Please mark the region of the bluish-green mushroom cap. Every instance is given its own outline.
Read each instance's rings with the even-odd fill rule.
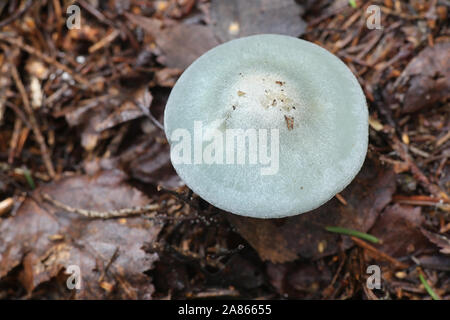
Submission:
[[[356,78],[342,61],[326,50],[312,43],[292,37],[268,34],[248,37],[230,41],[214,48],[197,59],[181,76],[171,92],[165,111],[164,123],[166,135],[171,147],[172,164],[183,181],[201,197],[218,208],[240,215],[261,218],[276,218],[295,215],[312,210],[320,206],[346,187],[358,173],[365,159],[368,143],[368,112],[363,92]]]

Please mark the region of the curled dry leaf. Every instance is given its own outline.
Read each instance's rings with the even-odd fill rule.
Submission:
[[[4,114],[5,108],[5,104],[7,99],[7,95],[6,93],[11,83],[11,78],[12,77],[8,76],[10,67],[8,63],[4,63],[5,59],[6,61],[6,57],[4,54],[0,54],[0,125],[4,124],[3,123]]]
[[[372,227],[380,211],[391,201],[391,197],[395,189],[395,175],[391,169],[381,166],[378,160],[368,157],[361,171],[354,180],[341,194],[348,204],[344,205],[335,198],[315,210],[299,215],[288,218],[262,220],[229,214],[228,218],[238,231],[255,249],[263,260],[268,260],[275,263],[281,263],[295,260],[300,257],[302,258],[315,259],[337,253],[341,249],[349,248],[352,244],[351,240],[344,238],[341,247],[339,242],[340,235],[330,233],[325,230],[325,226],[339,226],[366,232]]]
[[[450,254],[450,239],[443,235],[438,234],[422,229],[422,233],[433,243],[440,247],[440,252],[446,254]]]
[[[146,87],[141,87],[134,92],[129,96],[120,96],[116,94],[105,95],[83,101],[77,108],[65,114],[66,119],[70,126],[82,126],[81,144],[87,150],[93,150],[96,146],[101,136],[102,132],[119,124],[127,122],[140,117],[144,115],[143,110],[136,106],[135,102],[141,102],[146,101],[146,109],[150,106],[152,99],[151,95]]]
[[[100,132],[113,127],[119,124],[127,122],[135,119],[140,117],[144,115],[144,111],[135,104],[140,103],[142,107],[148,109],[152,102],[153,98],[150,92],[147,87],[141,87],[134,92],[129,99],[124,101],[120,106],[121,107],[115,109],[109,116],[100,123],[96,124],[95,129],[98,132]]]
[[[19,209],[16,215],[4,220],[0,226],[0,278],[5,276],[11,269],[21,264],[23,268],[20,279],[29,293],[38,285],[49,280],[71,265],[79,265],[81,272],[81,289],[76,292],[77,298],[151,298],[153,287],[150,278],[142,272],[153,268],[154,263],[158,258],[157,254],[149,254],[141,250],[144,242],[154,242],[161,228],[159,224],[140,217],[104,220],[86,218],[74,213],[70,213],[40,200],[40,192],[48,193],[55,199],[72,207],[102,211],[145,205],[149,200],[146,196],[124,182],[124,175],[114,171],[110,171],[92,177],[84,176],[74,176],[65,178],[41,188],[34,193],[33,198],[28,198]],[[115,288],[112,294],[101,285],[104,281]]]

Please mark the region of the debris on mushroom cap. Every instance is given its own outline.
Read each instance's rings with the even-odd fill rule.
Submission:
[[[241,215],[263,218],[274,218],[299,214],[316,208],[328,200],[350,183],[360,169],[365,158],[368,142],[368,113],[364,94],[354,75],[339,59],[321,47],[300,39],[278,35],[257,35],[228,42],[209,51],[192,64],[182,75],[171,92],[165,111],[165,132],[171,147],[171,160],[177,172],[189,187],[207,201],[224,210]]]

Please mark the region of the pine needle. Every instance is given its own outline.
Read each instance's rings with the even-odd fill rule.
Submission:
[[[375,243],[379,243],[380,241],[378,238],[372,235],[358,231],[350,229],[334,226],[327,226],[325,229],[330,232],[342,234],[352,236]]]
[[[419,276],[420,280],[423,285],[425,288],[427,292],[432,298],[434,300],[441,300],[440,298],[434,291],[428,283],[424,276],[423,275],[421,271],[419,274]]]
[[[36,187],[35,183],[34,182],[33,178],[29,170],[27,169],[23,169],[23,174],[28,184],[33,191]]]

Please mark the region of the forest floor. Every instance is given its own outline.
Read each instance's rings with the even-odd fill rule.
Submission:
[[[178,299],[182,298],[321,299],[450,299],[450,131],[449,4],[448,0],[372,1],[216,0],[118,1],[75,1],[81,16],[79,28],[66,28],[73,13],[65,14],[70,1],[13,1],[0,2],[0,299]],[[169,149],[161,124],[168,95],[181,72],[205,51],[227,40],[256,33],[282,33],[314,42],[340,57],[356,75],[366,95],[370,116],[370,145],[365,165],[352,184],[321,208],[297,217],[272,220],[249,219],[222,212],[190,192],[181,182],[170,164]],[[329,225],[367,233],[379,240],[374,243],[360,237],[328,232]],[[70,290],[66,284],[73,267],[81,272],[81,290]],[[367,285],[377,273],[380,267],[381,288],[370,290]],[[381,18],[376,28],[377,9]],[[147,205],[146,211],[135,209]]]

